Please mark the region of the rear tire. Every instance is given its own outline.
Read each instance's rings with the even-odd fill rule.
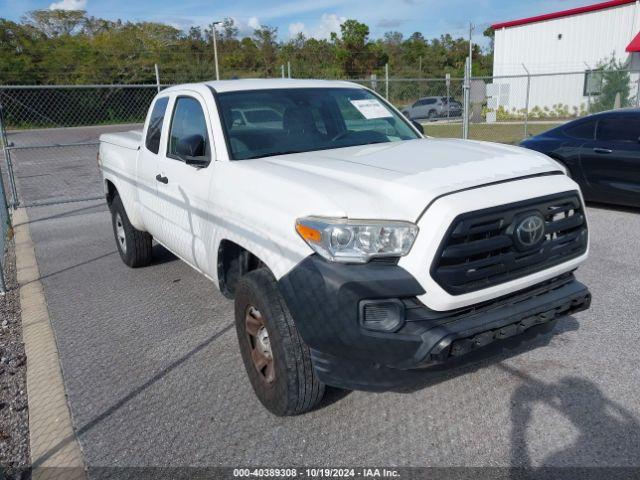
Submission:
[[[112,224],[117,247],[122,261],[128,266],[133,268],[145,266],[150,263],[152,256],[152,236],[146,232],[139,231],[132,226],[129,220],[119,195],[116,194],[112,201],[110,208],[112,216]]]
[[[324,395],[325,385],[319,381],[312,366],[309,349],[300,336],[289,311],[272,274],[265,267],[249,272],[240,279],[235,292],[235,323],[241,353],[247,374],[256,395],[265,408],[277,416],[288,416],[308,412],[318,405]]]

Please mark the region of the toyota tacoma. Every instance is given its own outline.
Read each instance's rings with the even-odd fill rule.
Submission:
[[[373,91],[351,82],[275,79],[219,81],[175,86],[159,92],[151,104],[143,130],[102,135],[98,157],[118,251],[125,264],[137,268],[151,263],[153,239],[211,280],[235,305],[235,324],[242,358],[253,390],[267,409],[280,416],[307,412],[319,403],[327,385],[348,389],[383,390],[402,386],[407,373],[448,362],[506,338],[519,336],[590,306],[590,291],[574,278],[574,271],[588,256],[588,234],[585,207],[579,187],[560,164],[542,154],[517,147],[475,141],[425,138],[421,129]]]

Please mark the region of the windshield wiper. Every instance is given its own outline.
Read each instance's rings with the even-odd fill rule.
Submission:
[[[352,145],[344,145],[338,146],[334,145],[319,147],[315,148],[311,150],[285,150],[279,151],[256,155],[244,158],[243,160],[264,158],[274,156],[291,154],[300,153],[306,153],[316,151],[328,150],[332,149],[341,148],[355,147],[360,146],[377,144],[384,143],[390,143],[390,140],[378,140],[373,142],[360,143]]]
[[[284,151],[279,151],[273,152],[247,157],[244,159],[255,159],[268,157],[272,156],[283,155],[305,152],[304,151],[296,150],[282,150]]]

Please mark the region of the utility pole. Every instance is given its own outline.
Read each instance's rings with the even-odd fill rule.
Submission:
[[[472,68],[472,57],[473,49],[472,38],[474,27],[470,21],[469,28],[469,54],[466,60],[465,65],[464,95],[464,105],[463,112],[464,116],[463,121],[463,138],[468,140],[469,132],[469,125],[471,112],[472,108],[471,103]]]
[[[386,100],[389,100],[389,65],[387,62],[385,65],[385,96]]]
[[[467,57],[465,63],[465,68],[464,87],[463,85],[464,93],[463,116],[463,139],[468,139],[469,131],[469,120],[471,108],[470,107],[470,87],[471,83],[470,70],[470,59],[471,58]]]
[[[160,87],[160,81],[158,65],[156,62],[155,67],[155,74],[156,78],[157,92],[159,93],[161,88]]]
[[[472,55],[473,51],[472,40],[472,35],[474,30],[474,26],[471,22],[469,25],[469,74],[471,77],[472,73]]]
[[[220,81],[219,70],[218,57],[217,46],[216,35],[217,37],[216,30],[216,25],[218,25],[222,23],[221,21],[216,21],[211,24],[212,26],[212,32],[213,40],[214,52],[215,66],[216,80]]]

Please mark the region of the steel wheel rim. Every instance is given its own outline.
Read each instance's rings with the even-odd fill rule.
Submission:
[[[115,219],[116,233],[117,240],[122,252],[126,254],[127,247],[126,246],[126,236],[124,226],[121,216],[118,212]]]
[[[272,384],[275,380],[275,368],[273,360],[273,356],[268,333],[263,317],[259,310],[253,306],[248,306],[245,315],[245,330],[249,341],[251,360],[262,381],[268,384]]]

